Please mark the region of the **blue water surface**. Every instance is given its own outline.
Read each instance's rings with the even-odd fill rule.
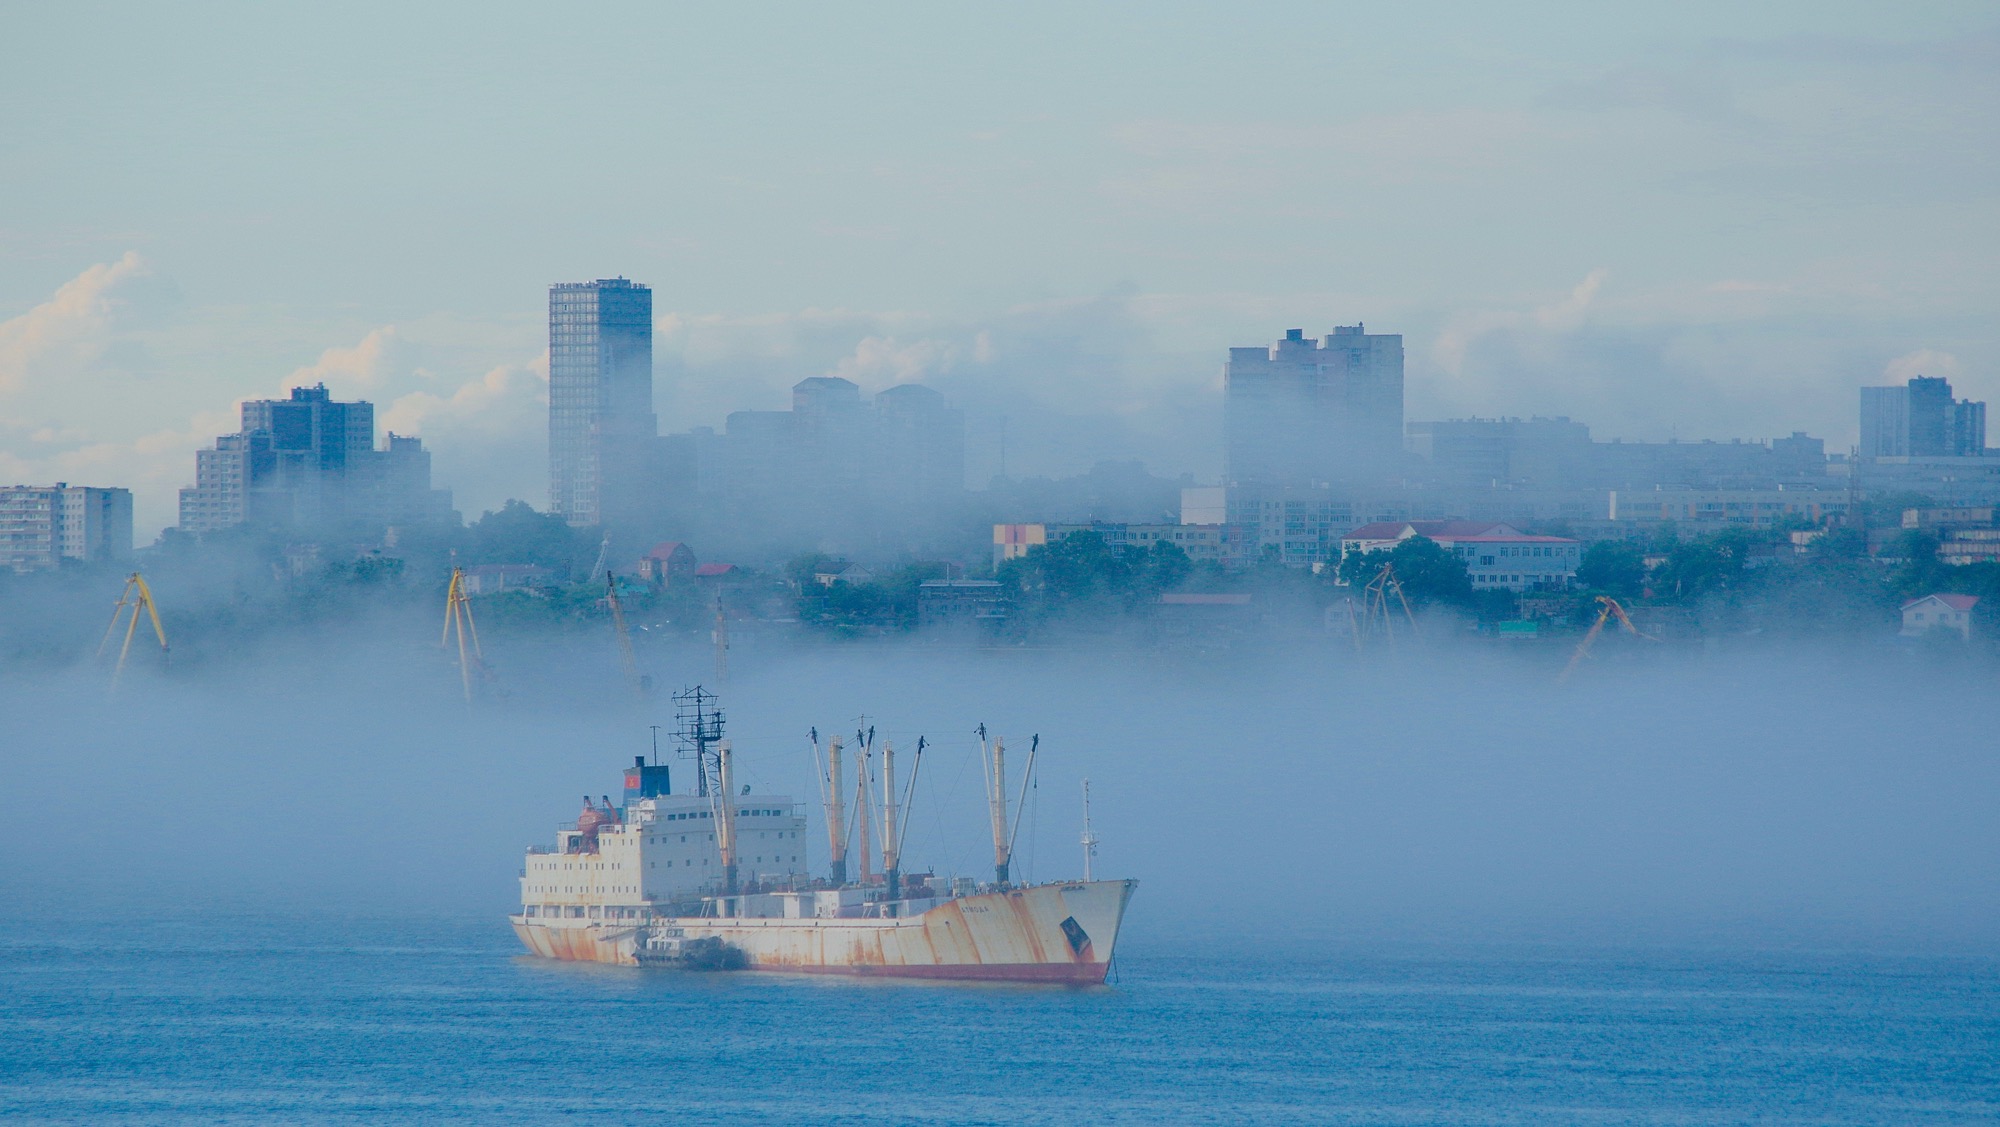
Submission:
[[[1781,953],[1489,950],[1447,953],[1413,948],[1135,949],[1121,955],[1114,987],[1086,989],[879,983],[752,975],[707,975],[548,963],[519,955],[513,937],[491,919],[418,920],[269,917],[134,922],[110,917],[0,944],[0,1116],[28,1122],[542,1122],[857,1123],[1920,1124],[2000,1123],[2000,966],[1991,960]]]

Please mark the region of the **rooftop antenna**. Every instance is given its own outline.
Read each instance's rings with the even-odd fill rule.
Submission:
[[[114,612],[98,650],[98,656],[101,660],[121,617],[130,611],[124,639],[112,677],[111,690],[115,692],[127,661],[142,611],[149,617],[162,651],[163,663],[170,658],[170,652],[162,624],[150,589],[140,573],[135,571],[129,575],[118,601],[114,605]]]
[[[654,724],[649,726],[651,732],[652,746],[652,758],[654,766],[658,766],[659,753],[658,750],[658,736],[660,729],[660,725]]]
[[[1094,880],[1093,864],[1099,840],[1092,830],[1090,819],[1090,781],[1086,777],[1082,782],[1083,804],[1083,829],[1081,840],[1084,852],[1084,881],[1089,882]]]

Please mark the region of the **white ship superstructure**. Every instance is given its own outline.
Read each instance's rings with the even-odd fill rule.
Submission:
[[[1103,982],[1135,880],[1088,880],[1026,885],[1011,882],[1009,868],[1018,818],[1008,819],[1004,744],[980,731],[995,852],[994,880],[901,872],[899,807],[911,791],[898,791],[894,749],[885,743],[877,754],[871,733],[858,733],[854,791],[848,794],[838,739],[818,755],[831,854],[828,879],[813,879],[807,871],[807,819],[789,796],[752,794],[736,785],[729,745],[720,740],[720,715],[695,724],[696,794],[673,793],[667,767],[639,758],[627,772],[621,802],[585,800],[577,822],[559,828],[555,844],[530,848],[521,874],[522,910],[511,919],[521,940],[539,956],[620,964],[915,977],[1090,983]],[[859,845],[857,873],[849,880],[849,799]],[[868,872],[870,828],[880,842],[882,868]],[[1085,826],[1086,869],[1097,842]]]

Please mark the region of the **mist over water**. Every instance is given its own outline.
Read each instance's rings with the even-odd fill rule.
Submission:
[[[1169,954],[1239,945],[1265,952],[1330,943],[1809,946],[1994,954],[2000,933],[2000,832],[1992,816],[2000,786],[1983,700],[1990,671],[1862,652],[1786,649],[1603,655],[1562,686],[1552,665],[1442,641],[1364,658],[1338,645],[1289,642],[1214,654],[1161,652],[1106,643],[1038,650],[879,643],[804,644],[756,634],[737,638],[723,695],[742,782],[807,804],[812,871],[824,873],[825,836],[805,733],[850,734],[861,720],[895,743],[906,780],[918,735],[927,738],[905,850],[905,870],[984,876],[991,862],[973,727],[1004,735],[1017,773],[1036,733],[1042,748],[1023,823],[1016,871],[1038,881],[1080,874],[1080,780],[1091,778],[1100,875],[1139,878],[1126,933],[1130,951]],[[483,919],[504,936],[522,850],[574,817],[583,795],[609,793],[660,724],[662,753],[672,754],[670,689],[716,680],[708,646],[662,640],[640,652],[659,689],[642,705],[622,677],[609,639],[597,635],[488,637],[495,680],[470,708],[426,627],[377,621],[165,674],[136,663],[116,696],[98,667],[10,674],[0,688],[10,733],[0,765],[0,812],[17,842],[0,887],[11,901],[83,913],[261,911]],[[693,777],[677,758],[676,789]]]

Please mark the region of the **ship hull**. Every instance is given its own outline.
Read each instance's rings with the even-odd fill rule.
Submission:
[[[895,919],[669,918],[634,925],[585,920],[540,920],[517,915],[511,920],[520,939],[535,954],[554,959],[628,965],[667,961],[659,953],[712,940],[729,954],[724,966],[750,971],[947,980],[1092,984],[1104,981],[1135,880],[1042,885],[953,899],[916,916]]]

